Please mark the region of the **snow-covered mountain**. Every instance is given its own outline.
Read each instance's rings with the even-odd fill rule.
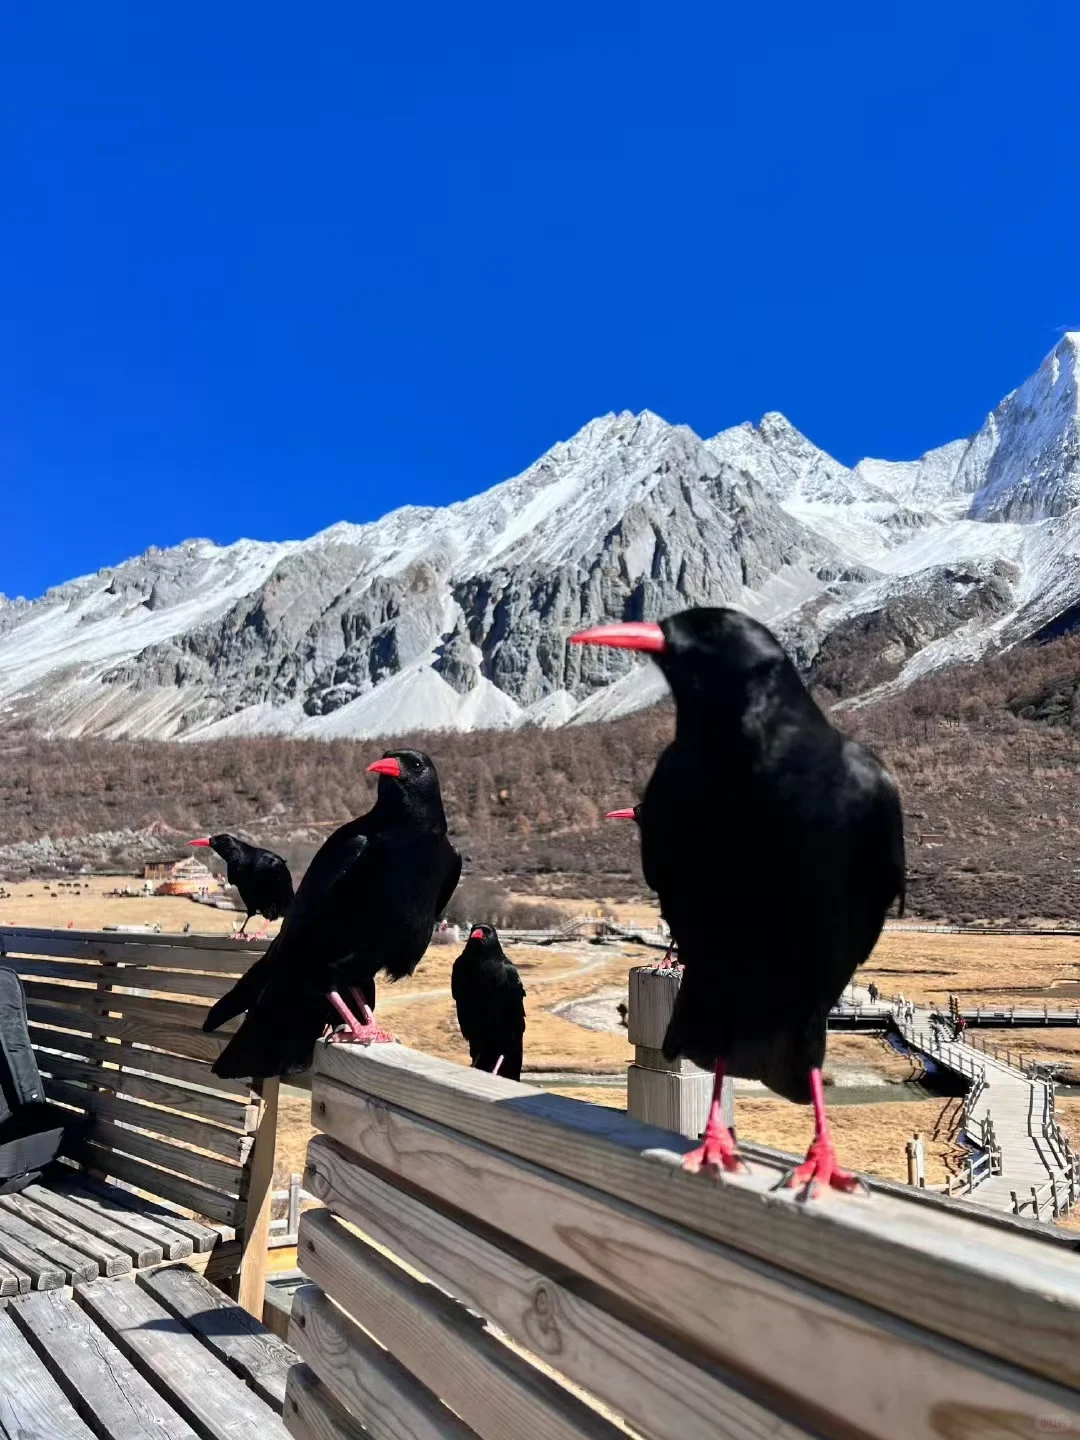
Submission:
[[[0,600],[0,722],[26,718],[47,735],[206,739],[221,735],[372,736],[422,729],[550,725],[616,716],[658,698],[663,682],[624,653],[566,647],[571,631],[605,617],[656,617],[687,605],[726,602],[743,606],[775,627],[809,676],[838,697],[857,698],[951,662],[1030,637],[1080,609],[1080,334],[1066,335],[1034,376],[993,410],[978,433],[905,463],[867,459],[848,470],[775,413],[704,439],[649,412],[601,416],[519,475],[471,499],[442,509],[405,507],[367,525],[341,523],[304,542],[215,544],[197,539],[60,586],[33,602]]]

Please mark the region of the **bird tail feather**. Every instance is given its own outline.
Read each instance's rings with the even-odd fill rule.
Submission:
[[[298,1000],[294,995],[288,1005],[259,1004],[249,1011],[240,1027],[211,1068],[213,1073],[221,1078],[265,1079],[274,1076],[281,1076],[310,1068],[315,1044],[323,1030],[327,1015],[326,997],[315,995]]]
[[[206,1032],[212,1032],[237,1015],[252,1008],[270,977],[272,969],[271,958],[275,950],[272,944],[255,962],[226,994],[211,1007],[203,1023],[202,1029]]]

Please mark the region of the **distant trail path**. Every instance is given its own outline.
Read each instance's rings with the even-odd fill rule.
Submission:
[[[585,976],[604,967],[615,957],[611,953],[583,958],[571,968],[529,979],[530,992],[544,986],[554,984],[566,979]],[[391,986],[378,990],[378,1006],[380,1014],[393,1006],[399,1007],[407,1005],[415,1001],[447,998],[452,995],[449,987],[395,994]]]

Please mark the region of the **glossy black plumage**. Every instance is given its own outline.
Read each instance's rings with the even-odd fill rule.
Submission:
[[[523,1037],[526,1026],[524,1001],[526,993],[517,970],[504,953],[495,928],[487,925],[473,926],[465,947],[452,968],[451,987],[461,1033],[468,1044],[473,1068],[492,1071],[501,1056],[500,1076],[513,1080],[520,1080],[523,1057]]]
[[[245,924],[256,914],[262,915],[267,922],[284,916],[295,896],[291,874],[285,860],[274,852],[252,845],[228,834],[209,836],[209,845],[226,863],[228,883],[236,888],[247,912]]]
[[[677,706],[676,736],[659,760],[637,813],[645,878],[658,895],[685,970],[663,1051],[670,1060],[681,1055],[706,1068],[723,1061],[726,1073],[758,1079],[794,1102],[811,1099],[809,1075],[824,1059],[827,1013],[876,942],[890,904],[904,895],[904,846],[901,808],[895,784],[875,755],[839,734],[816,706],[778,642],[764,626],[732,609],[681,612],[661,624],[666,648],[654,657],[670,683]]]
[[[387,752],[400,763],[400,778],[380,774],[376,804],[367,814],[339,828],[318,851],[302,881],[279,934],[262,958],[211,1011],[203,1027],[211,1031],[242,1010],[247,1011],[243,1024],[212,1068],[219,1076],[264,1078],[308,1067],[314,1045],[329,1017],[328,993],[337,990],[351,1005],[350,988],[368,989],[379,970],[396,979],[412,973],[429,944],[435,920],[449,902],[460,875],[461,859],[449,840],[436,769],[428,757],[414,751]]]

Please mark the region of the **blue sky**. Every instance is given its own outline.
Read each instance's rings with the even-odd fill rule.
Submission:
[[[1080,5],[912,4],[887,6],[577,3],[372,6],[355,3],[161,6],[103,1],[95,6],[6,6],[0,29],[0,592],[35,595],[52,583],[187,536],[286,538],[307,535],[338,519],[368,520],[396,505],[461,499],[515,472],[599,412],[645,406],[706,433],[777,408],[840,459],[907,457],[971,430],[1080,317]]]

